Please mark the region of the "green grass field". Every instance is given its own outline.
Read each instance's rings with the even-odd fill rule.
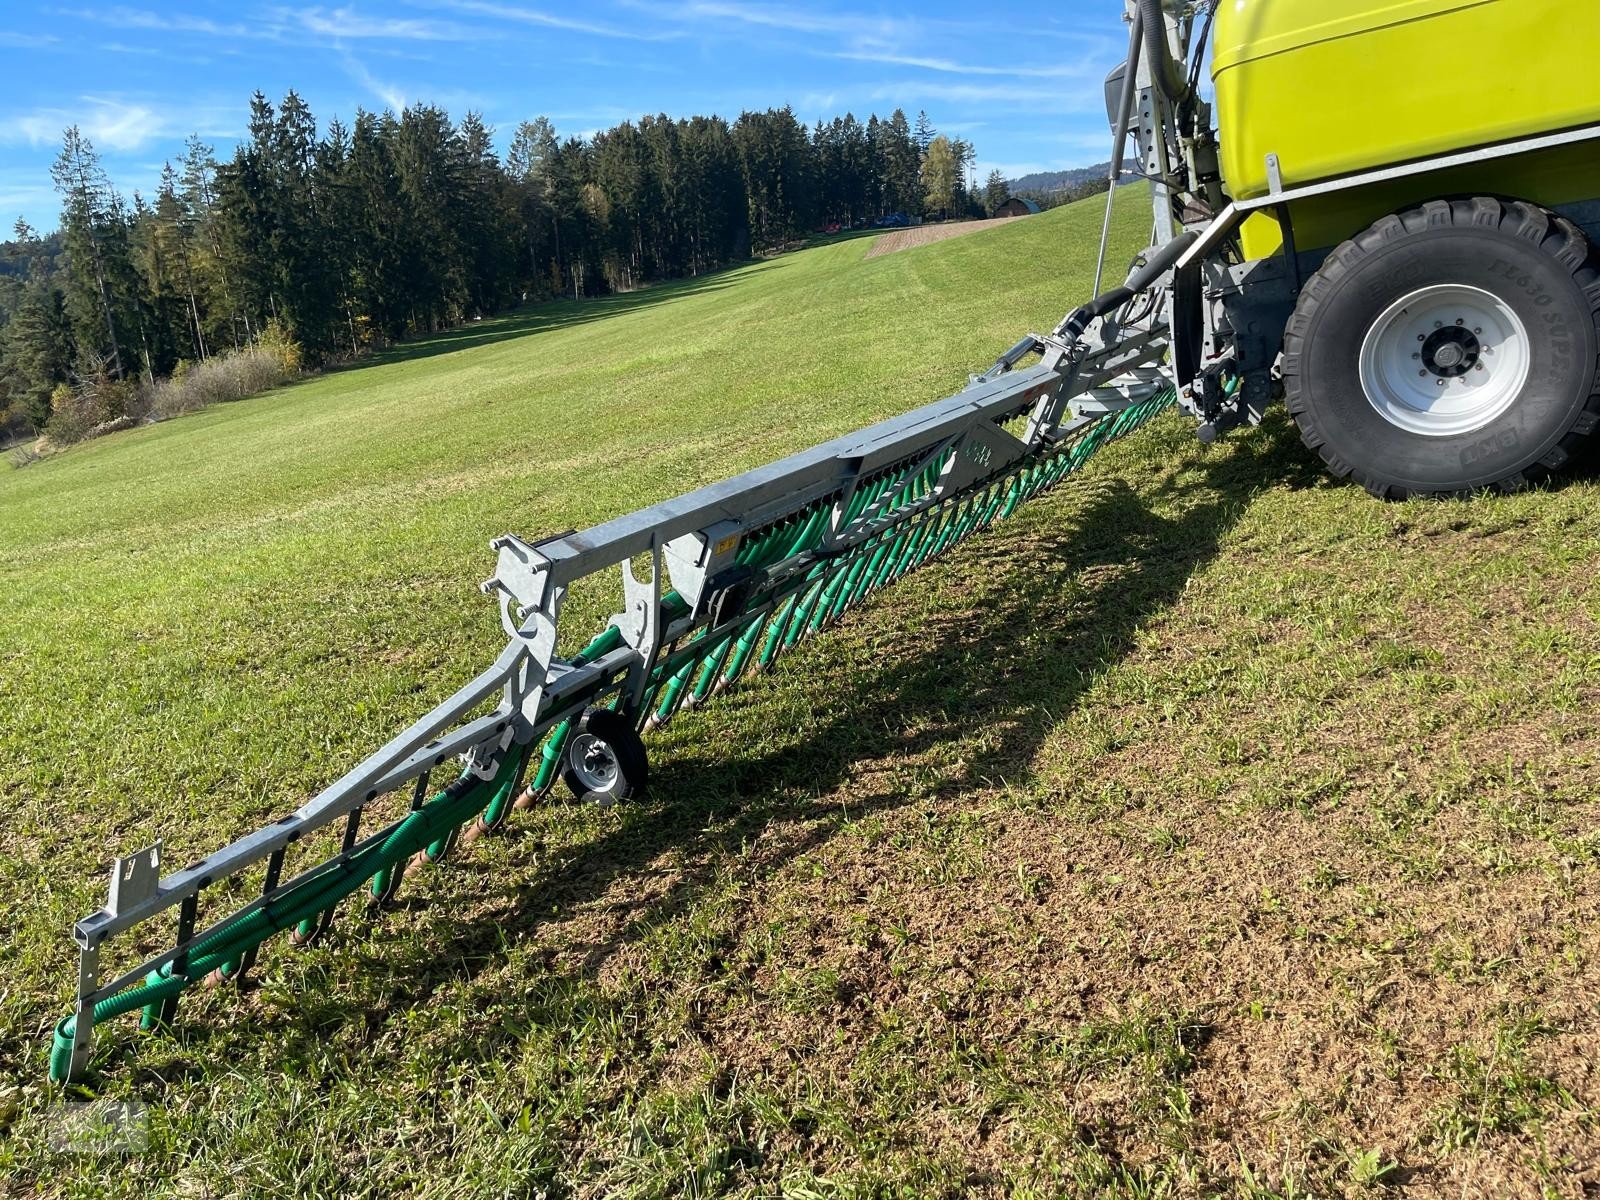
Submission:
[[[949,393],[1027,329],[1049,326],[1087,291],[1100,214],[1093,203],[869,261],[857,239],[607,301],[553,305],[404,347],[380,362],[88,445],[0,479],[0,805],[0,1194],[177,1196],[1070,1196],[1592,1196],[1600,1185],[1600,732],[1600,486],[1584,481],[1507,498],[1388,507],[1322,478],[1282,416],[1208,449],[1173,415],[1101,455],[1085,474],[862,607],[765,677],[679,720],[654,740],[651,795],[608,813],[557,801],[407,885],[401,909],[369,924],[350,910],[311,952],[270,943],[251,989],[191,993],[173,1033],[140,1034],[132,1017],[100,1027],[91,1094],[148,1104],[148,1148],[125,1157],[51,1151],[59,1098],[42,1084],[50,1025],[66,1010],[76,975],[69,924],[103,902],[107,861],[160,835],[176,865],[292,808],[490,661],[503,636],[476,583],[491,572],[490,537],[587,525]],[[582,594],[563,620],[587,636],[611,598]],[[1132,251],[1145,220],[1127,204],[1118,243]]]

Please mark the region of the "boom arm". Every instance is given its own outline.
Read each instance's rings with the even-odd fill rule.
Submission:
[[[1072,314],[1050,335],[1030,335],[956,395],[739,476],[579,532],[531,542],[509,534],[495,540],[496,571],[482,588],[497,599],[509,641],[491,666],[294,812],[177,871],[161,876],[160,842],[115,861],[107,903],[74,926],[80,965],[75,1009],[57,1024],[49,1071],[57,1081],[79,1079],[89,1064],[94,1025],[139,1007],[147,1025],[173,1020],[179,994],[198,979],[238,979],[253,967],[260,943],[286,929],[308,942],[326,930],[338,903],[365,885],[380,905],[393,899],[408,861],[443,857],[464,825],[498,828],[521,789],[538,796],[551,785],[580,715],[603,708],[647,731],[762,668],[874,592],[992,523],[1078,469],[1102,444],[1131,432],[1173,401],[1157,367],[1168,349],[1161,307],[1134,303],[1182,249],[1174,243],[1153,252],[1114,299]],[[578,654],[557,654],[563,603],[572,586],[596,576],[619,578],[622,607]],[[104,981],[100,956],[107,944],[176,907],[178,933],[170,948]],[[283,879],[290,850],[331,826],[341,829],[339,851]],[[465,761],[459,779],[428,799],[430,774],[456,756]],[[246,877],[257,877],[258,898],[230,909],[220,898]],[[363,837],[363,816],[386,807],[399,811]]]

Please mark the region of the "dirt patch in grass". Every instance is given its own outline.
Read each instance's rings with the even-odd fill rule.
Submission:
[[[938,223],[894,230],[874,239],[865,256],[869,259],[975,232],[984,229],[995,229],[1006,225],[1006,220],[973,220],[969,221]]]

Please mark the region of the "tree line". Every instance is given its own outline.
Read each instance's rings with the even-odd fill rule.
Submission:
[[[784,246],[818,228],[862,224],[891,213],[959,218],[993,210],[993,191],[968,186],[974,147],[937,133],[926,113],[859,120],[849,114],[807,128],[788,107],[743,113],[738,119],[645,117],[584,138],[561,137],[545,117],[519,124],[503,157],[479,114],[457,120],[428,103],[321,124],[292,90],[278,104],[253,96],[247,135],[226,161],[194,136],[177,162],[166,164],[153,195],[126,199],[113,185],[88,138],[68,128],[51,174],[63,204],[60,229],[46,238],[20,220],[0,259],[0,415],[11,428],[46,428],[66,389],[131,387],[273,336],[294,346],[298,360],[313,366],[535,299],[590,296],[699,273]]]

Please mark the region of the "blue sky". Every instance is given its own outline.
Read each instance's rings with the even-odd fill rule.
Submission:
[[[55,228],[59,207],[47,174],[64,126],[75,123],[90,136],[122,191],[151,190],[164,160],[177,155],[187,134],[198,131],[226,157],[245,127],[249,94],[258,88],[275,99],[292,86],[308,100],[319,119],[419,101],[438,103],[457,115],[474,108],[498,129],[502,149],[519,120],[547,114],[563,135],[584,135],[646,112],[680,116],[791,104],[806,123],[837,113],[927,109],[938,128],[976,143],[980,176],[997,166],[1009,176],[1100,161],[1107,151],[1100,81],[1125,49],[1120,0],[996,5],[944,0],[888,7],[737,0],[595,0],[580,5],[546,0],[411,0],[321,5],[243,1],[227,4],[3,1],[0,11],[0,238],[19,214],[42,229]]]

